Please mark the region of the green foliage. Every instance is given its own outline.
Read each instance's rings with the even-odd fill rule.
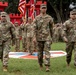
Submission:
[[[57,19],[57,22],[63,22],[70,17],[68,16],[69,14],[70,9],[69,8],[70,3],[74,2],[75,4],[76,2],[76,0],[48,0],[49,4],[50,2],[50,7],[48,10],[49,13],[51,11],[49,10],[50,8],[52,12],[54,12],[50,15],[54,14],[55,16],[54,17],[56,21]],[[51,9],[51,8],[52,8],[53,9]]]
[[[60,43],[53,43],[51,47],[52,50],[65,50],[65,43],[58,42]]]
[[[2,0],[4,1],[8,1],[8,7],[4,10],[8,13],[19,13],[18,8],[19,0]]]

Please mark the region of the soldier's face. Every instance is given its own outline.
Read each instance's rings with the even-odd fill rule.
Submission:
[[[13,24],[17,27],[18,25],[18,23]]]
[[[47,8],[41,8],[40,11],[41,9],[41,13],[46,13]]]
[[[70,14],[70,18],[72,19],[76,19],[76,14]]]
[[[6,21],[6,16],[1,16],[1,20],[4,21]]]
[[[32,19],[29,19],[28,22],[31,23],[32,21]]]

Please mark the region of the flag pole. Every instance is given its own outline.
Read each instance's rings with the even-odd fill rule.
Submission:
[[[26,3],[25,4],[24,15],[24,23],[25,25],[27,20],[26,15],[27,17],[26,12]],[[26,2],[26,0],[24,1]]]

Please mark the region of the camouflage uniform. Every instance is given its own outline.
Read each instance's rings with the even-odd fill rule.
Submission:
[[[59,23],[55,24],[55,26],[53,30],[53,34],[54,32],[53,36],[53,40],[54,42],[58,42],[60,40],[61,34],[61,25],[62,24]]]
[[[0,57],[3,63],[3,67],[7,67],[8,65],[8,61],[9,57],[8,57],[10,49],[11,40],[12,36],[13,38],[15,33],[14,32],[14,28],[13,24],[7,21],[7,20],[5,21],[1,21],[0,24]],[[6,15],[6,12],[1,12],[1,17],[6,17],[7,13]]]
[[[66,50],[67,54],[66,58],[67,64],[70,64],[71,60],[72,52],[74,48],[74,63],[76,67],[76,19],[72,20],[73,19],[70,19],[66,21],[63,25],[64,32],[63,33],[64,36],[62,37],[66,37],[68,40],[68,42],[66,44]],[[71,14],[76,14],[76,10],[75,12],[73,11],[71,11]]]
[[[52,34],[53,30],[53,18],[50,16],[46,14],[47,15],[43,16],[41,14],[39,15],[35,18],[34,23],[36,24],[35,31],[36,36],[35,34],[38,46],[38,61],[41,66],[43,62],[43,51],[45,51],[45,55],[44,60],[45,58],[44,62],[45,66],[48,66],[49,68],[50,64],[50,51],[49,53],[50,49],[50,46],[52,42],[52,36],[53,32]],[[41,5],[41,7],[46,7],[46,5]]]
[[[53,35],[53,42],[58,42],[58,35],[59,37],[58,32],[58,27],[56,25],[53,30],[54,34]]]
[[[34,33],[33,35],[34,32],[33,31],[34,25],[31,23],[32,24],[28,23],[27,23],[25,27],[25,28],[24,32],[26,30],[27,43],[27,50],[28,50],[30,54],[32,54],[34,50],[34,44],[33,39]]]
[[[20,25],[19,27],[18,22],[16,22],[14,23],[15,27],[15,36],[16,34],[15,39],[15,47],[16,45],[15,50],[18,51],[20,50]],[[16,25],[17,23],[17,27]]]
[[[25,25],[26,24],[22,24],[21,23],[20,28],[22,39],[22,48],[25,53],[27,49],[26,40],[26,31],[24,31]]]

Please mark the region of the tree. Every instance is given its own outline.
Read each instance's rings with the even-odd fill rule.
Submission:
[[[8,0],[8,7],[4,10],[8,13],[19,13],[18,8],[19,0]]]
[[[70,3],[74,2],[75,4],[76,2],[76,0],[49,0],[47,1],[51,4],[50,5],[55,13],[53,14],[56,14],[57,22],[64,22],[68,17],[69,11],[69,7]]]

